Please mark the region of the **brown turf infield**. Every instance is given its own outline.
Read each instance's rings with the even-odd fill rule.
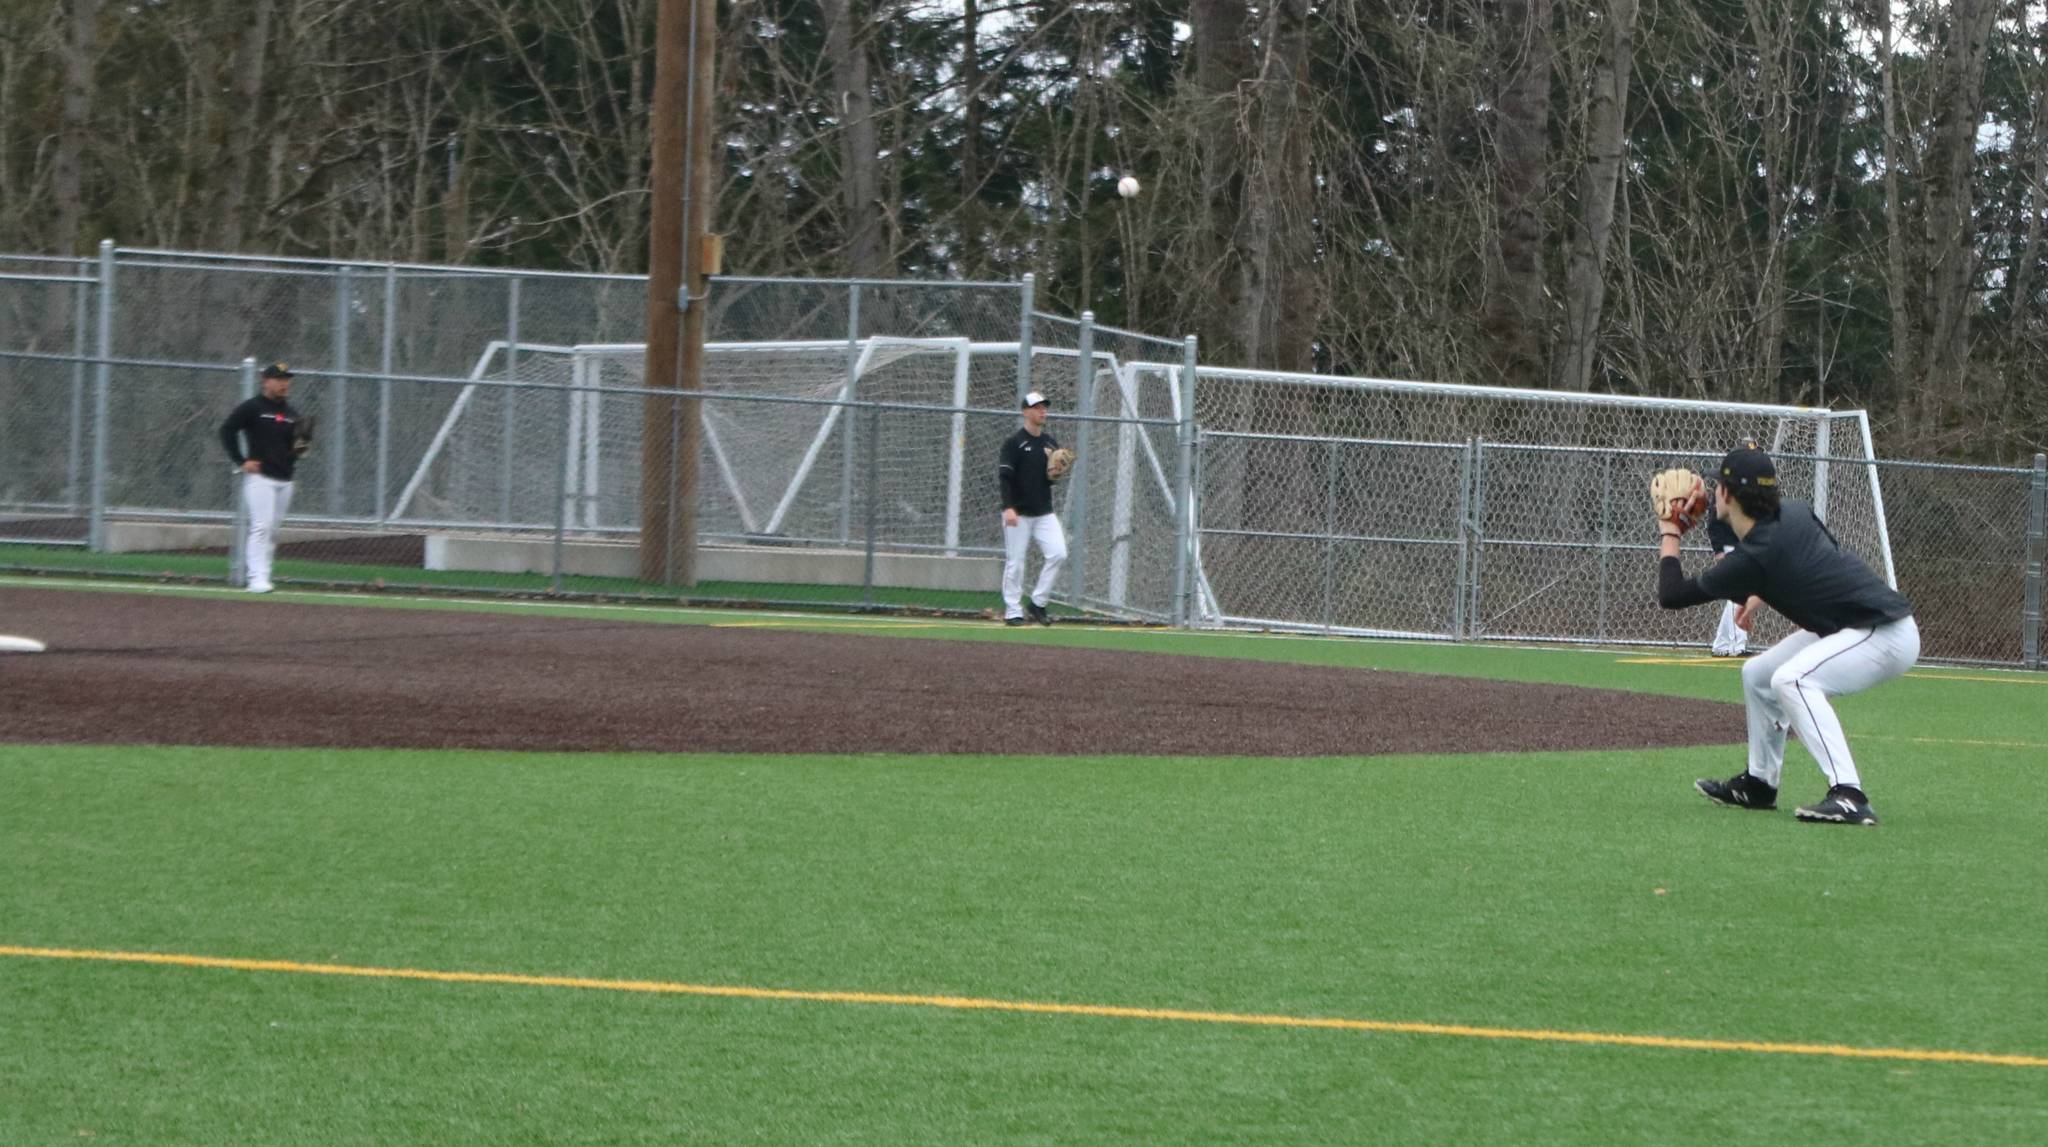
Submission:
[[[1741,734],[1740,708],[1727,704],[1590,689],[1213,658],[1056,647],[1025,642],[982,642],[294,603],[0,586],[0,630],[47,641],[46,654],[0,656],[0,742],[700,752],[1027,755],[1318,756],[1628,748],[1731,743]]]

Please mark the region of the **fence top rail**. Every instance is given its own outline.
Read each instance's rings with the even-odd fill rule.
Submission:
[[[959,337],[920,338],[905,336],[868,336],[857,340],[854,345],[872,343],[882,347],[895,346],[935,352],[951,352],[965,349],[971,354],[1015,354],[1020,346],[1017,342],[981,342]],[[844,353],[850,343],[844,339],[822,339],[818,340],[739,340],[706,342],[705,350],[738,353],[805,351]],[[646,343],[588,343],[565,347],[521,342],[513,345],[520,351],[571,352],[586,355],[618,355],[645,354]]]
[[[821,278],[786,276],[717,275],[710,278],[711,284],[818,286],[858,286],[936,288],[967,288],[1021,290],[1023,285],[1018,281],[996,280],[921,279],[899,278]]]
[[[503,278],[550,278],[645,283],[645,275],[510,268],[475,267],[390,261],[184,251],[172,249],[116,247],[115,258],[134,257],[172,260],[174,266],[199,268],[234,269],[221,264],[273,264],[287,267],[294,266],[323,267],[331,270],[343,267],[380,270],[387,268],[440,273],[456,277]]]
[[[1320,445],[1341,445],[1383,447],[1397,447],[1462,451],[1468,449],[1469,443],[1326,436],[1298,435],[1270,433],[1202,430],[1202,439],[1230,439],[1292,442]]]
[[[23,254],[13,253],[0,253],[0,262],[61,263],[83,267],[91,265],[93,260],[76,256]]]
[[[1814,419],[1841,416],[1845,413],[1822,408],[1515,388],[1467,384],[1297,373],[1199,365],[1198,376],[1214,379],[1260,382],[1361,391],[1385,391],[1453,397],[1496,399],[1562,405],[1591,405],[1736,414],[1766,414]]]
[[[92,283],[97,282],[96,276],[80,275],[59,275],[0,273],[0,281],[12,281],[46,283]]]
[[[1105,334],[1171,348],[1177,351],[1183,348],[1184,344],[1183,340],[1142,333],[1097,322],[1093,327],[1098,335]]]
[[[1771,453],[1774,459],[1888,468],[1916,469],[2015,476],[2032,475],[2033,469],[1976,464],[1931,462],[1777,451]],[[1523,453],[1577,454],[1634,457],[1720,459],[1726,452],[1716,449],[1695,450],[1530,444],[1481,440],[1481,449]]]

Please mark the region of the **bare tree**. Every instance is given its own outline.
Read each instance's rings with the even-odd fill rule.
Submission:
[[[1543,213],[1550,135],[1550,90],[1552,78],[1551,0],[1504,0],[1497,35],[1498,93],[1494,119],[1494,199],[1497,217],[1496,264],[1498,278],[1489,292],[1484,321],[1496,370],[1505,384],[1535,388],[1547,381],[1546,353],[1548,309],[1544,265],[1545,228]]]
[[[865,37],[857,39],[851,0],[821,0],[827,32],[826,51],[832,73],[834,115],[838,116],[841,195],[844,207],[845,258],[851,272],[857,275],[880,275],[886,270],[879,166],[881,161]]]
[[[1614,214],[1614,202],[1626,144],[1624,129],[1634,48],[1633,40],[1638,7],[1636,0],[1610,0],[1605,10],[1601,54],[1591,80],[1591,104],[1578,225],[1574,234],[1566,287],[1567,325],[1559,359],[1559,384],[1568,390],[1589,390],[1598,354],[1606,285],[1605,264]]]

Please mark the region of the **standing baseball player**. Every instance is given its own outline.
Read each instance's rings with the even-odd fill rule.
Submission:
[[[261,374],[261,393],[237,405],[221,426],[220,439],[229,456],[243,473],[242,491],[246,514],[245,555],[248,591],[255,593],[272,592],[272,568],[278,528],[287,511],[291,499],[296,459],[305,453],[309,439],[310,422],[286,401],[294,374],[281,362],[266,367]]]
[[[1724,602],[1711,647],[1712,654],[1717,657],[1739,657],[1746,653],[1749,635],[1739,616],[1740,608],[1736,602]],[[1735,551],[1738,539],[1732,527],[1718,516],[1707,521],[1707,537],[1718,561]]]
[[[1002,444],[999,469],[1005,548],[1003,586],[1006,625],[1025,625],[1028,618],[1049,626],[1052,621],[1046,607],[1057,575],[1067,555],[1066,539],[1053,507],[1053,483],[1062,477],[1073,456],[1046,432],[1047,400],[1041,392],[1031,391],[1022,400],[1023,426]],[[1029,547],[1035,542],[1043,557],[1043,568],[1028,602],[1023,596],[1023,583]]]
[[[1918,659],[1921,638],[1909,602],[1859,559],[1841,547],[1807,502],[1781,498],[1772,458],[1750,441],[1725,456],[1713,500],[1713,514],[1730,525],[1738,539],[1736,548],[1693,578],[1685,576],[1678,557],[1682,533],[1706,513],[1706,498],[1698,475],[1668,470],[1652,480],[1661,533],[1658,604],[1670,610],[1721,600],[1742,603],[1739,621],[1746,627],[1758,605],[1770,605],[1799,629],[1743,666],[1742,677],[1749,732],[1748,769],[1725,781],[1700,779],[1695,788],[1716,803],[1751,809],[1775,808],[1788,728],[1796,732],[1830,782],[1822,800],[1795,810],[1799,821],[1871,825],[1877,822],[1830,697],[1860,692],[1904,674]]]

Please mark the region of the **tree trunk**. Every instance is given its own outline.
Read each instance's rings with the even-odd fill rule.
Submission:
[[[960,178],[958,225],[960,236],[960,271],[966,278],[979,278],[983,271],[983,225],[979,205],[982,177],[980,161],[982,121],[979,31],[979,0],[963,0],[961,63],[961,82],[964,120],[959,154]]]
[[[1242,208],[1244,168],[1239,131],[1239,114],[1243,99],[1241,87],[1252,77],[1248,0],[1191,0],[1190,15],[1195,62],[1196,135],[1199,141],[1202,219],[1196,230],[1193,270],[1197,295],[1208,301],[1198,312],[1198,331],[1212,360],[1242,362],[1237,319],[1242,282],[1234,240]]]
[[[1979,120],[1982,112],[1987,41],[1997,7],[1993,0],[1954,0],[1926,187],[1927,271],[1924,342],[1922,346],[1922,432],[1931,432],[1952,404],[1961,402],[1967,368],[1976,256],[1973,208],[1974,163]]]
[[[852,0],[820,0],[827,28],[826,49],[834,90],[833,109],[839,125],[839,146],[842,202],[846,215],[843,226],[845,259],[849,271],[856,276],[879,276],[886,268],[882,229],[878,135],[875,120],[866,43],[855,43]]]
[[[1498,232],[1496,247],[1498,279],[1488,297],[1483,323],[1499,382],[1509,386],[1540,387],[1546,381],[1545,356],[1546,297],[1543,252],[1545,230],[1541,212],[1549,145],[1549,104],[1552,69],[1551,0],[1506,0],[1500,45],[1500,93],[1496,103],[1494,193]]]
[[[1579,226],[1575,234],[1567,280],[1567,338],[1560,357],[1559,386],[1579,392],[1589,391],[1597,359],[1605,296],[1604,264],[1614,214],[1616,190],[1626,143],[1624,132],[1628,89],[1632,69],[1637,0],[1609,0],[1601,54],[1592,82],[1592,102],[1588,132],[1588,157],[1584,172]]]
[[[1892,342],[1892,375],[1902,406],[1909,406],[1905,396],[1911,393],[1918,376],[1919,362],[1915,324],[1909,299],[1905,243],[1907,222],[1900,184],[1901,147],[1898,128],[1898,86],[1894,75],[1892,19],[1889,4],[1880,4],[1881,33],[1878,44],[1883,114],[1884,213],[1886,228],[1886,289],[1889,306]]]
[[[1257,145],[1252,158],[1237,261],[1242,277],[1238,340],[1246,366],[1305,371],[1312,363],[1312,316],[1305,316],[1299,284],[1310,279],[1312,248],[1309,238],[1313,191],[1309,168],[1301,97],[1307,53],[1309,0],[1278,0],[1272,5],[1260,39],[1264,48],[1256,86]]]
[[[100,0],[72,0],[69,25],[64,45],[63,80],[57,148],[52,160],[51,189],[57,216],[53,245],[60,254],[81,254],[81,228],[84,215],[82,169],[94,78],[93,60]]]
[[[227,251],[239,251],[249,230],[246,205],[249,187],[254,174],[254,155],[260,128],[268,43],[274,0],[252,0],[242,49],[236,56],[236,86],[239,106],[235,110],[222,211],[222,241]]]

